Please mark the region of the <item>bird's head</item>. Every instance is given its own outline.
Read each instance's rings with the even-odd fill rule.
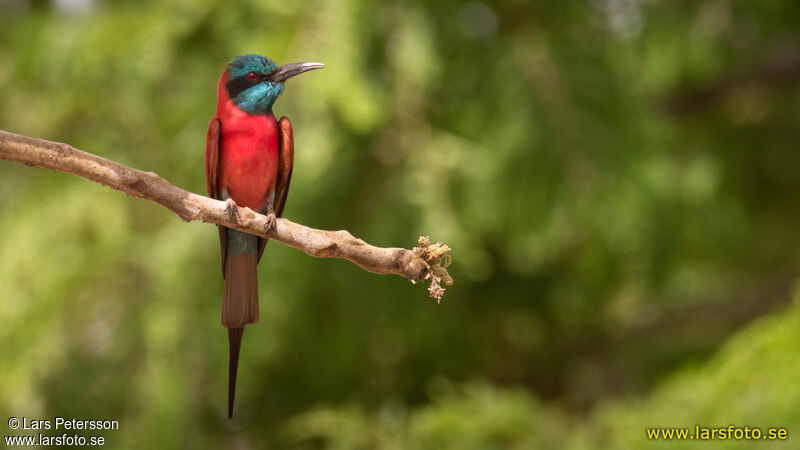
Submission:
[[[252,54],[235,57],[228,65],[229,77],[225,86],[228,96],[240,109],[251,114],[267,114],[272,112],[272,107],[284,88],[284,81],[291,77],[307,71],[322,68],[323,64],[314,62],[296,63],[279,66],[266,56]]]

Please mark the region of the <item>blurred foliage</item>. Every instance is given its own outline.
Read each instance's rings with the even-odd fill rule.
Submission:
[[[0,416],[118,418],[121,430],[105,434],[111,448],[643,448],[645,426],[741,425],[789,427],[789,434],[800,430],[797,354],[800,320],[790,299],[800,263],[800,151],[800,2],[594,0],[582,2],[533,2],[201,1],[0,1],[0,129],[58,141],[161,175],[181,187],[205,193],[203,162],[205,129],[215,107],[215,85],[226,60],[246,52],[264,53],[279,62],[322,61],[327,68],[290,80],[275,112],[294,121],[297,156],[287,217],[313,227],[348,230],[375,245],[412,247],[420,234],[452,246],[454,283],[440,305],[399,277],[371,275],[346,262],[314,259],[274,243],[260,265],[261,320],[244,334],[235,421],[224,419],[228,346],[219,319],[222,287],[215,227],[181,221],[164,209],[69,176],[0,161]]]

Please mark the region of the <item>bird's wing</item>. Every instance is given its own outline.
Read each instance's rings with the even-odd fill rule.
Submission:
[[[293,169],[294,155],[294,149],[292,125],[289,119],[284,116],[279,120],[279,158],[278,171],[275,188],[274,201],[274,210],[277,218],[282,216],[285,206],[291,179]],[[263,254],[267,239],[259,239],[259,261]]]
[[[219,155],[219,144],[221,124],[220,120],[215,117],[210,121],[207,136],[205,159],[205,163],[207,187],[209,197],[220,200],[218,181]],[[227,233],[225,227],[218,226],[221,252],[222,270],[224,277],[227,246]]]
[[[276,192],[275,196],[276,200],[275,208],[276,216],[281,218],[284,210],[290,184],[294,160],[294,147],[292,126],[289,119],[284,116],[279,120],[280,138],[280,146],[278,176],[276,183]]]

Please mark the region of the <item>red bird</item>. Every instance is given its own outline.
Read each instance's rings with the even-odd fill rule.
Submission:
[[[266,214],[270,227],[274,227],[276,217],[282,217],[292,173],[294,155],[292,127],[288,118],[284,117],[277,121],[271,109],[284,88],[284,81],[297,74],[324,67],[319,63],[297,63],[278,66],[271,60],[261,55],[248,54],[234,58],[229,62],[218,83],[218,102],[215,116],[211,120],[208,128],[205,159],[207,188],[210,197],[222,200]],[[222,261],[222,270],[225,281],[222,308],[222,325],[227,328],[230,347],[228,417],[232,418],[240,346],[244,327],[258,321],[257,266],[268,239],[220,226],[219,231]]]

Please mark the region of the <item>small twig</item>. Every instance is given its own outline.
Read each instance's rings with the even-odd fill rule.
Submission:
[[[384,274],[398,274],[414,282],[429,279],[432,283],[429,291],[431,296],[440,301],[443,291],[439,282],[453,283],[442,263],[449,262],[448,247],[442,243],[431,245],[427,238],[420,238],[420,246],[411,250],[400,248],[384,248],[373,246],[353,236],[346,230],[330,231],[314,229],[280,218],[273,230],[266,232],[267,224],[266,216],[239,206],[234,215],[230,205],[225,202],[198,195],[174,186],[153,172],[143,172],[74,148],[68,145],[19,135],[0,130],[0,158],[33,166],[42,167],[85,178],[132,196],[139,197],[168,208],[185,221],[197,220],[224,226],[268,238],[296,248],[314,257],[341,258],[351,261],[367,271]]]

